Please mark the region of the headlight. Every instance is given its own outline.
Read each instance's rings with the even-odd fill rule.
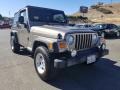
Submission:
[[[93,40],[97,40],[97,35],[95,33],[93,36]]]
[[[67,44],[72,45],[74,42],[74,37],[71,35],[67,35],[66,40]]]
[[[93,40],[93,44],[96,44],[98,39],[98,38],[97,34],[94,34],[92,38]]]

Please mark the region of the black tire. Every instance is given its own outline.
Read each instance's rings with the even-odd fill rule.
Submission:
[[[15,36],[11,36],[10,40],[11,50],[15,53],[19,53],[20,49],[20,45],[18,44],[16,39]]]
[[[34,64],[36,71],[38,75],[43,81],[47,81],[51,80],[56,76],[57,72],[55,68],[54,67],[54,60],[50,58],[50,56],[48,52],[48,49],[45,47],[41,46],[37,48],[36,48],[34,56]],[[43,56],[45,64],[45,69],[43,73],[40,73],[38,69],[37,63],[38,61],[37,62],[37,57],[39,54]],[[43,59],[42,58],[42,60],[43,60]]]

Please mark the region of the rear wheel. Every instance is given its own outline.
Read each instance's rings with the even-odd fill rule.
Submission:
[[[11,49],[14,53],[18,53],[20,50],[20,45],[18,44],[16,39],[15,36],[11,36],[10,42],[11,48]]]
[[[54,63],[52,59],[50,59],[50,56],[48,52],[47,48],[46,48],[42,46],[39,47],[35,50],[34,61],[35,68],[38,75],[42,80],[46,81],[50,80],[56,75],[56,71],[54,67]]]

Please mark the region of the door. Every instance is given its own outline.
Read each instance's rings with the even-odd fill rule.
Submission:
[[[27,24],[28,25],[27,21],[28,22],[26,11],[27,10],[23,10],[22,12],[21,10],[19,17],[21,17],[21,15],[24,19],[24,20],[23,24],[19,24],[18,27],[18,31],[19,43],[26,48],[27,48],[29,39],[29,32]]]

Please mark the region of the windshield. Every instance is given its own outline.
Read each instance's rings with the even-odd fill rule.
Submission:
[[[97,29],[102,29],[106,28],[106,25],[102,24],[98,24],[93,27]]]
[[[118,27],[116,25],[112,24],[108,24],[107,27],[107,29],[116,29]]]
[[[51,23],[67,23],[67,21],[63,11],[49,9],[41,8],[29,8],[29,17],[31,22],[38,22]]]
[[[95,28],[98,29],[113,29],[117,28],[117,26],[113,24],[99,24],[95,25]]]

